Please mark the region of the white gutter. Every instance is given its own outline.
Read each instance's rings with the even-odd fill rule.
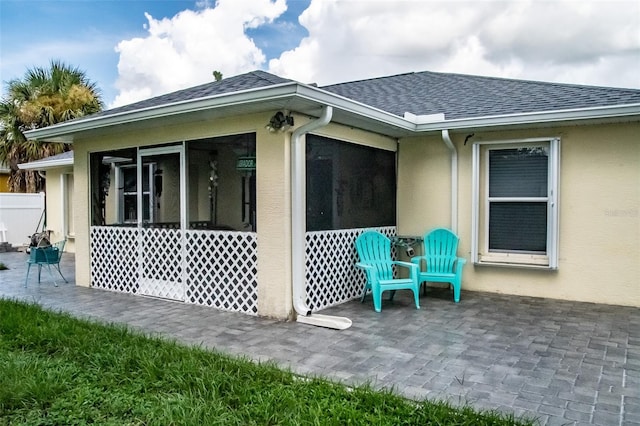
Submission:
[[[61,159],[53,160],[48,161],[44,159],[40,161],[36,161],[27,163],[22,163],[18,164],[18,168],[22,170],[44,170],[52,168],[69,166],[73,166],[73,158],[65,158]]]
[[[458,208],[457,204],[458,190],[458,153],[449,135],[449,131],[445,129],[446,130],[442,130],[442,139],[449,150],[451,154],[451,171],[450,169],[451,177],[451,230],[457,235],[458,215]]]
[[[306,229],[306,167],[305,142],[302,138],[307,133],[326,125],[331,121],[333,110],[331,106],[325,105],[319,118],[300,127],[293,132],[291,138],[291,199],[292,221],[292,270],[293,292],[293,306],[297,314],[297,321],[306,324],[342,330],[350,327],[352,322],[349,318],[314,314],[306,303],[305,261]]]
[[[424,123],[414,122],[415,126],[413,130],[417,132],[424,132],[461,129],[522,125],[538,125],[547,123],[566,122],[577,122],[587,120],[601,120],[620,119],[636,117],[640,116],[640,103],[623,105],[607,106],[573,109],[499,115],[457,119],[453,119]]]

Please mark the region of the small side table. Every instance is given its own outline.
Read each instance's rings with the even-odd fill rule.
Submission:
[[[404,249],[408,257],[412,257],[415,253],[414,246],[420,245],[423,241],[423,238],[419,236],[395,236],[391,238],[391,242],[395,247]]]

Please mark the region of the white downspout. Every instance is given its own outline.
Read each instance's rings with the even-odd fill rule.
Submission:
[[[453,232],[457,234],[458,216],[458,208],[457,204],[458,192],[458,156],[457,151],[449,135],[449,131],[445,129],[446,130],[442,130],[442,139],[449,150],[451,154],[451,228]]]
[[[328,124],[332,118],[333,108],[325,105],[319,118],[300,127],[293,132],[291,138],[291,194],[292,238],[292,270],[293,292],[293,306],[297,314],[297,321],[303,323],[335,329],[345,329],[351,326],[352,322],[348,318],[316,314],[312,314],[311,310],[306,303],[305,267],[306,261],[305,257],[306,233],[306,165],[305,142],[303,138],[305,134]]]

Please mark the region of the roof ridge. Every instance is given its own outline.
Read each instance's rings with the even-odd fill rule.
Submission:
[[[320,86],[320,88],[332,87],[333,86],[347,85],[355,83],[365,82],[368,81],[381,80],[416,74],[416,72],[407,72],[403,73],[385,76],[381,76],[368,78],[364,78],[356,80],[349,81],[330,84]]]
[[[366,82],[372,82],[413,75],[419,77],[423,75],[439,76],[460,77],[466,78],[470,80],[476,80],[510,82],[539,85],[548,87],[552,86],[569,88],[567,87],[599,89],[630,91],[634,93],[640,92],[640,89],[625,87],[617,87],[572,83],[554,82],[539,80],[514,78],[460,73],[443,72],[424,70],[425,71],[408,72],[391,75],[374,77],[342,82],[320,86],[321,88],[336,87],[344,85],[348,85]]]
[[[278,84],[282,82],[282,80],[293,81],[293,80],[286,78],[281,77],[263,70],[254,70],[245,74],[251,74],[259,78],[272,84]],[[244,74],[239,74],[242,75]]]

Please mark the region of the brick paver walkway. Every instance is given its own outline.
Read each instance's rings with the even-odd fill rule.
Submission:
[[[22,253],[0,253],[0,260],[12,269],[0,272],[0,297],[33,301],[49,308],[103,321],[124,323],[149,333],[159,333],[189,344],[198,344],[261,361],[272,360],[299,373],[325,376],[348,383],[370,382],[378,387],[391,387],[409,397],[446,399],[454,403],[467,403],[482,409],[495,409],[536,418],[541,425],[591,424],[611,426],[640,424],[640,309],[636,308],[500,295],[463,291],[461,303],[453,304],[447,291],[431,290],[421,301],[422,310],[415,310],[410,296],[399,291],[393,304],[385,300],[381,314],[374,313],[370,298],[363,304],[356,301],[329,309],[322,313],[349,317],[354,323],[350,329],[339,331],[290,322],[282,322],[175,302],[85,288],[68,283],[53,288],[47,272],[43,270],[43,282],[38,286],[34,273],[28,288],[23,287],[26,255]],[[63,272],[73,284],[73,255],[64,255]]]

